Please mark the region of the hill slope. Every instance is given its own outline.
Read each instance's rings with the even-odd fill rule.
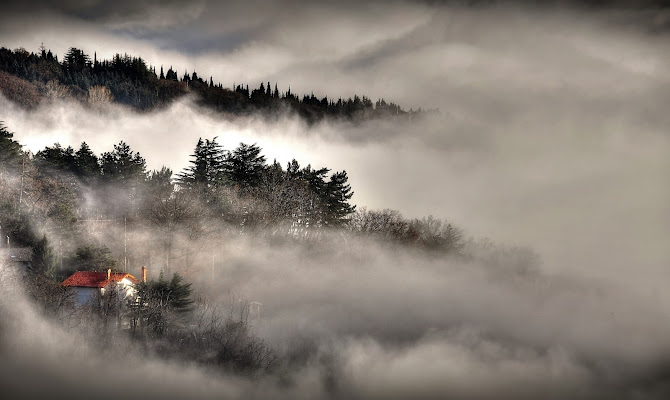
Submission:
[[[159,74],[140,57],[116,54],[111,60],[100,60],[94,55],[93,60],[80,49],[70,48],[61,61],[49,51],[43,48],[40,54],[30,53],[23,49],[10,50],[3,47],[0,51],[0,90],[7,98],[27,108],[34,107],[45,98],[71,98],[91,104],[118,103],[140,110],[150,110],[164,106],[187,94],[194,94],[199,104],[228,115],[244,115],[259,113],[267,118],[274,118],[282,114],[297,114],[310,124],[328,118],[355,122],[376,118],[397,118],[408,119],[424,111],[405,111],[398,105],[381,99],[374,103],[365,96],[342,99],[317,98],[314,94],[300,96],[291,92],[290,88],[281,93],[277,84],[263,83],[256,89],[249,89],[249,85],[238,85],[232,90],[214,82],[213,78],[203,79],[195,71],[191,74],[186,73],[180,78],[171,67],[166,73],[161,66]]]

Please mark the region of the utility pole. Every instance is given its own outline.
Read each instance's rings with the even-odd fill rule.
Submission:
[[[124,218],[124,272],[127,272],[127,221],[125,215]]]
[[[22,151],[23,155],[22,160],[22,170],[21,177],[20,194],[19,196],[18,211],[20,217],[21,209],[22,197],[24,185],[24,181],[25,163],[25,152]]]

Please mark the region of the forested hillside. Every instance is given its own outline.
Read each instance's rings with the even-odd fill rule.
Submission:
[[[6,128],[1,127],[2,155],[3,230],[16,245],[33,245],[39,237],[36,231],[48,231],[50,237],[66,238],[74,242],[85,242],[89,225],[124,223],[127,232],[133,232],[139,227],[162,231],[171,236],[178,230],[194,240],[204,234],[207,226],[219,222],[229,225],[231,229],[247,232],[269,227],[283,227],[285,233],[295,233],[325,227],[342,226],[356,208],[348,202],[353,194],[345,171],[331,173],[328,168],[301,167],[295,159],[285,168],[275,162],[268,164],[257,145],[240,144],[236,149],[225,150],[213,139],[198,140],[189,168],[175,175],[166,166],[157,171],[147,171],[145,159],[122,141],[111,150],[97,156],[84,141],[78,149],[62,147],[57,143],[34,154],[23,153]],[[172,248],[168,237],[161,247]]]
[[[10,50],[3,47],[0,51],[0,91],[8,98],[25,107],[34,107],[46,98],[71,98],[93,105],[115,102],[140,110],[149,110],[164,106],[187,94],[194,94],[199,104],[225,114],[242,115],[257,113],[265,118],[273,118],[286,113],[298,115],[310,124],[327,118],[354,122],[375,118],[397,118],[408,119],[425,111],[404,110],[397,104],[380,99],[374,102],[368,97],[355,95],[347,99],[318,98],[312,93],[301,97],[291,91],[290,87],[280,90],[277,83],[263,82],[256,88],[241,84],[233,88],[226,88],[220,83],[214,83],[214,78],[199,77],[196,71],[179,73],[169,66],[166,71],[162,65],[158,71],[156,67],[148,65],[141,57],[117,54],[110,60],[98,60],[95,53],[92,58],[81,49],[70,48],[61,61],[49,50],[43,48],[36,54],[22,49]]]
[[[215,139],[199,139],[191,156],[190,166],[176,174],[167,167],[151,171],[146,169],[146,160],[122,141],[109,151],[96,155],[84,141],[77,149],[54,144],[33,154],[23,151],[6,127],[1,127],[0,147],[2,230],[14,246],[33,246],[45,236],[50,246],[58,246],[57,257],[43,267],[47,275],[68,273],[80,264],[81,256],[114,260],[120,266],[137,265],[152,257],[167,272],[176,261],[184,268],[198,263],[199,238],[219,238],[229,235],[256,235],[301,241],[318,240],[323,231],[335,229],[379,238],[386,242],[443,252],[457,252],[462,245],[462,232],[451,224],[430,218],[406,220],[398,212],[357,210],[351,200],[353,193],[346,171],[332,171],[326,167],[303,166],[295,159],[284,167],[276,162],[268,163],[258,145],[241,143],[236,149],[223,149]],[[114,237],[123,229],[124,240]],[[91,259],[90,265],[101,264]]]
[[[7,243],[0,246],[2,254],[15,247],[29,247],[33,257],[24,280],[29,294],[44,312],[67,324],[78,324],[104,344],[115,339],[115,318],[132,321],[126,331],[137,342],[161,356],[216,366],[246,374],[266,373],[278,363],[277,354],[249,330],[249,307],[238,302],[229,303],[229,311],[207,300],[202,293],[193,293],[191,282],[212,289],[202,278],[214,273],[214,262],[229,257],[222,246],[243,237],[259,248],[272,244],[298,246],[317,254],[348,250],[353,241],[377,243],[388,248],[420,252],[426,255],[469,260],[478,255],[468,250],[461,229],[432,217],[408,220],[393,210],[373,211],[358,208],[350,202],[353,195],[346,171],[333,172],[327,167],[302,166],[294,159],[284,167],[276,162],[268,163],[257,145],[241,143],[236,149],[223,149],[214,138],[197,140],[190,166],[176,174],[166,167],[149,172],[144,158],[122,141],[106,152],[97,156],[85,142],[76,149],[55,144],[33,154],[26,152],[4,125],[0,125],[0,226]],[[125,315],[114,314],[120,299],[104,295],[98,308],[72,310],[73,295],[59,283],[76,271],[121,271],[137,274],[141,266],[148,266],[154,278],[137,286],[143,303],[131,303]],[[489,253],[489,261],[530,272],[537,261],[533,253],[522,249],[502,249]]]

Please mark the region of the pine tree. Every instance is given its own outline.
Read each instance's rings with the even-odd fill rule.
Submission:
[[[75,174],[78,178],[87,183],[90,183],[97,179],[101,174],[101,170],[98,158],[89,147],[86,142],[82,142],[79,149],[75,153]]]
[[[178,77],[175,71],[170,67],[167,73],[166,78],[167,80],[178,81]]]
[[[191,283],[185,283],[182,277],[178,273],[174,273],[172,278],[168,286],[168,300],[172,309],[178,312],[184,312],[190,310],[193,301],[190,297],[192,293]]]
[[[325,178],[329,170],[328,168],[312,169],[311,165],[307,165],[306,167],[299,171],[297,162],[292,162],[288,171],[289,174],[305,182],[308,189],[312,194],[308,202],[302,206],[302,210],[303,218],[309,226],[319,226],[325,222],[325,197],[326,199],[325,190],[326,185]]]
[[[87,245],[77,248],[74,255],[64,260],[67,269],[75,270],[103,271],[109,268],[115,268],[117,263],[108,247],[104,245],[99,246],[93,245]]]
[[[311,165],[309,165],[301,170],[301,175],[307,182],[310,188],[313,192],[318,194],[323,195],[326,183],[325,182],[325,178],[326,174],[330,171],[328,168],[324,168],[312,170]]]
[[[192,165],[184,169],[181,173],[177,175],[177,181],[180,185],[188,187],[197,187],[205,191],[209,188],[223,183],[223,177],[222,172],[224,155],[222,147],[216,141],[216,137],[211,140],[207,139],[204,142],[201,137],[197,143],[194,152],[191,156],[193,158],[190,162]]]
[[[158,280],[140,284],[138,287],[138,297],[143,300],[137,313],[139,315],[146,315],[146,323],[145,328],[149,328],[149,334],[162,336],[168,333],[170,329],[179,323],[180,316],[192,309],[193,300],[191,299],[192,289],[190,283],[185,283],[183,279],[179,274],[175,273],[170,281],[165,280],[162,272]]]
[[[90,57],[81,50],[73,47],[71,47],[66,54],[63,61],[63,66],[67,71],[74,72],[80,72],[82,71],[91,64]]]
[[[75,156],[74,149],[71,147],[63,148],[59,143],[55,143],[52,147],[47,146],[42,150],[37,152],[34,158],[35,164],[42,172],[59,173],[74,173],[76,169]]]
[[[296,159],[292,159],[292,161],[287,164],[286,173],[287,177],[291,180],[293,180],[298,179],[302,177],[302,172],[300,169],[300,165]]]
[[[160,170],[153,170],[149,175],[147,181],[147,186],[149,197],[153,197],[161,199],[168,199],[174,193],[174,185],[172,181],[173,171],[164,165]]]
[[[34,272],[41,274],[47,277],[51,277],[54,275],[56,262],[52,247],[49,244],[46,235],[43,235],[42,239],[36,242],[35,246],[33,248],[33,256],[31,264],[31,267]]]
[[[348,201],[354,194],[351,190],[351,186],[347,183],[348,179],[346,171],[337,172],[330,176],[330,180],[326,185],[324,189],[324,201],[326,206],[325,223],[328,225],[337,225],[343,222],[348,215],[354,212],[356,207],[349,204]]]
[[[108,181],[122,181],[126,182],[133,181],[144,180],[146,176],[146,162],[139,152],[133,152],[125,142],[121,141],[118,145],[114,145],[114,151],[104,153],[101,158],[101,167],[104,179]]]
[[[223,169],[226,176],[231,183],[238,185],[244,188],[257,186],[261,178],[263,172],[266,167],[266,160],[264,156],[260,155],[262,149],[255,144],[249,145],[242,143],[233,151],[227,154],[223,163]]]
[[[21,150],[21,145],[13,139],[13,133],[8,132],[1,120],[0,122],[0,169],[16,170],[20,168],[22,160],[23,154]]]
[[[121,141],[119,144],[114,146],[114,151],[104,153],[101,158],[102,181],[107,184],[104,186],[105,196],[109,199],[115,198],[119,200],[106,202],[103,206],[108,208],[107,212],[125,216],[131,216],[137,213],[142,186],[146,179],[146,161],[139,153],[133,152],[125,142]]]

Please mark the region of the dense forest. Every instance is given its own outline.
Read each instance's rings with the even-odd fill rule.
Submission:
[[[245,115],[257,113],[265,118],[275,118],[286,113],[298,115],[311,124],[325,118],[355,122],[375,118],[395,118],[410,119],[419,114],[436,111],[404,110],[397,104],[380,99],[373,103],[368,97],[355,95],[347,99],[318,98],[313,94],[301,96],[292,92],[290,87],[281,92],[277,83],[260,83],[259,87],[250,89],[248,84],[227,88],[220,83],[214,83],[213,76],[203,80],[196,72],[179,74],[170,66],[166,72],[161,65],[159,72],[140,57],[117,54],[110,60],[98,60],[95,53],[92,58],[81,49],[70,48],[61,61],[49,50],[42,47],[37,54],[22,49],[10,50],[3,47],[0,51],[0,91],[9,99],[25,107],[34,107],[45,98],[71,98],[93,105],[98,105],[112,102],[126,105],[138,110],[149,110],[164,106],[187,94],[194,94],[198,104],[228,115]]]
[[[69,243],[86,243],[95,231],[105,231],[100,227],[122,225],[128,236],[138,227],[154,231],[152,237],[160,239],[160,246],[140,246],[177,254],[176,237],[180,235],[195,240],[206,235],[267,235],[298,240],[316,240],[324,230],[344,230],[383,238],[394,242],[425,249],[449,252],[458,250],[463,236],[460,229],[432,218],[408,220],[393,210],[378,211],[359,210],[350,201],[353,195],[346,171],[331,172],[327,167],[302,166],[295,158],[284,167],[277,162],[268,163],[259,145],[240,143],[236,149],[226,150],[213,139],[200,139],[196,144],[188,167],[176,174],[167,167],[151,171],[146,169],[146,160],[122,141],[110,150],[97,156],[84,141],[77,149],[56,143],[33,154],[24,151],[7,128],[0,124],[0,149],[2,230],[16,246],[34,246],[44,235]],[[67,258],[81,253],[82,248],[70,248],[59,244],[59,265],[66,269],[80,264]],[[148,258],[148,254],[127,254],[127,258]],[[162,258],[168,269],[174,254]],[[215,221],[226,229],[209,230]],[[45,271],[54,271],[55,264],[45,265]]]
[[[238,304],[237,309],[225,311],[193,291],[191,284],[202,284],[201,271],[223,256],[222,244],[243,236],[259,244],[295,244],[319,251],[335,248],[346,249],[354,238],[365,238],[395,250],[417,251],[430,256],[471,259],[477,255],[469,250],[461,229],[445,221],[433,218],[407,219],[394,210],[372,211],[358,208],[350,202],[353,195],[346,171],[333,172],[326,167],[301,166],[295,158],[284,167],[276,162],[268,163],[258,145],[241,143],[234,149],[223,149],[214,138],[197,140],[189,166],[177,174],[165,167],[150,172],[146,167],[146,160],[123,141],[97,156],[84,141],[77,149],[54,144],[34,153],[24,152],[7,127],[0,125],[0,228],[6,241],[0,248],[31,248],[33,258],[26,277],[28,292],[47,314],[89,330],[97,336],[113,340],[113,322],[120,318],[113,310],[118,298],[106,299],[93,314],[71,314],[72,295],[59,283],[76,271],[113,271],[137,273],[141,266],[148,266],[155,278],[139,285],[139,293],[146,302],[129,306],[131,325],[123,331],[159,355],[220,366],[227,370],[253,374],[269,371],[278,361],[277,355],[263,341],[252,334],[248,324],[249,309]],[[488,262],[509,265],[525,271],[532,270],[537,260],[533,252],[522,249],[500,249],[490,253]],[[204,339],[194,341],[193,328]]]

